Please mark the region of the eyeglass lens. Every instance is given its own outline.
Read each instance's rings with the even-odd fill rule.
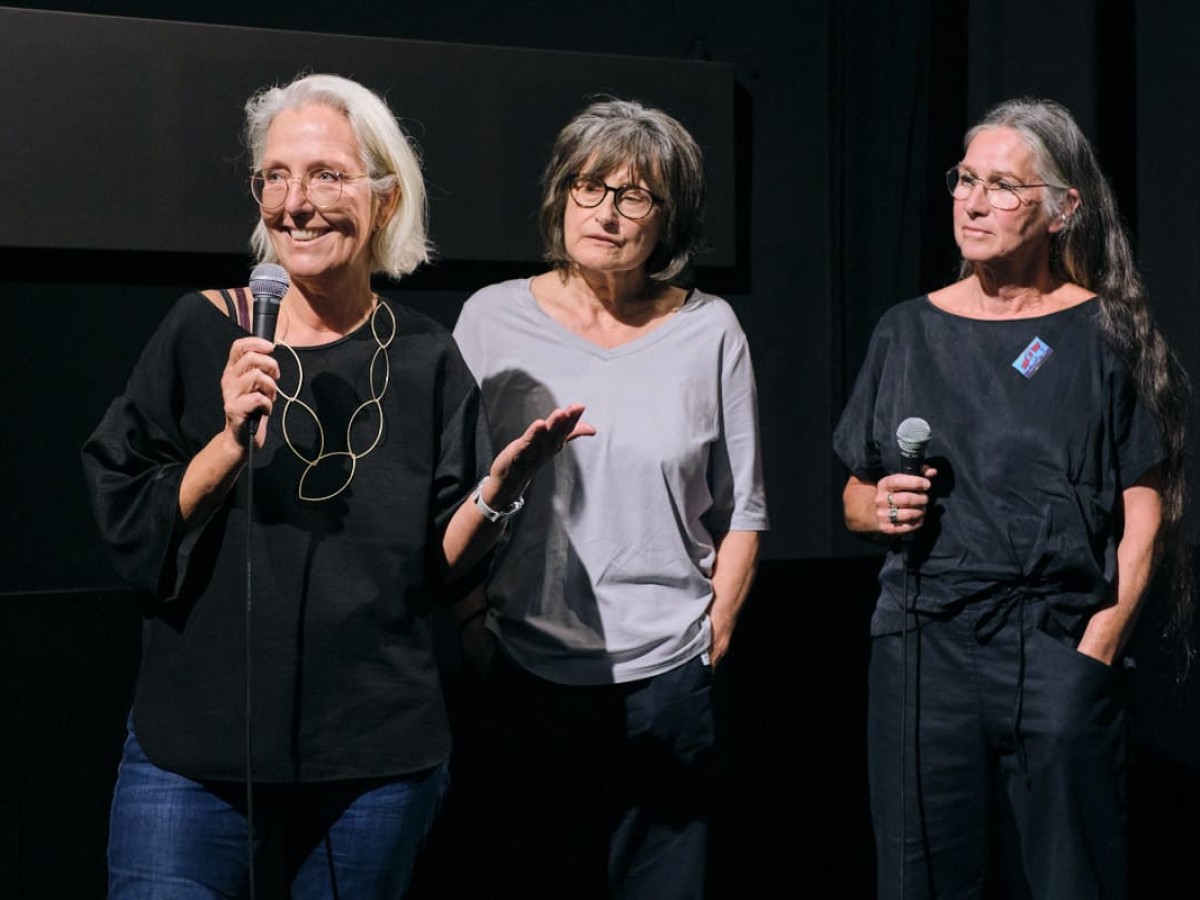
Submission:
[[[572,184],[571,193],[573,198],[581,206],[588,208],[596,207],[602,203],[608,193],[613,193],[615,205],[618,212],[627,218],[640,219],[648,215],[654,206],[654,198],[649,192],[639,187],[628,185],[614,188],[597,179],[579,179]]]
[[[293,182],[298,184],[301,190],[316,208],[326,208],[335,204],[340,200],[342,193],[342,180],[337,173],[325,170],[309,173],[301,178],[289,178],[284,172],[270,171],[255,174],[252,178],[252,192],[259,203],[264,207],[270,209],[278,208],[286,202],[289,189]]]
[[[1020,205],[1020,197],[1010,186],[1003,184],[990,184],[977,177],[961,171],[957,168],[952,168],[946,174],[946,181],[949,191],[954,198],[960,200],[968,199],[977,184],[981,186],[990,205],[998,209],[1010,211]]]

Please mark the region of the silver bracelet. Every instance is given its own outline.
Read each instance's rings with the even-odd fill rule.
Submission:
[[[487,482],[490,476],[485,475],[476,487],[474,493],[474,501],[477,508],[483,517],[490,522],[494,523],[506,521],[518,512],[524,505],[524,497],[520,496],[508,506],[501,510],[496,510],[490,507],[484,500],[482,496],[483,485]]]

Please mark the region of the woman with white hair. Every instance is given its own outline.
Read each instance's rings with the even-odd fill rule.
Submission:
[[[427,258],[424,192],[418,159],[387,105],[353,80],[313,74],[257,94],[247,103],[246,138],[253,165],[251,190],[261,212],[252,243],[259,260],[283,267],[275,342],[250,335],[245,290],[193,292],[181,298],[150,341],[128,383],[83,449],[96,516],[120,573],[153,596],[145,622],[143,656],[112,808],[109,854],[110,898],[243,896],[263,847],[272,845],[294,897],[395,898],[401,894],[444,791],[450,737],[432,644],[431,607],[470,588],[473,569],[505,527],[499,511],[516,504],[538,465],[576,435],[591,433],[575,405],[536,420],[492,461],[476,384],[445,328],[373,291],[372,274],[405,275]]]

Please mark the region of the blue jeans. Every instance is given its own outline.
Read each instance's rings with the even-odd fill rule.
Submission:
[[[259,895],[274,898],[288,891],[295,900],[326,898],[400,898],[407,887],[417,853],[435,818],[447,783],[447,766],[443,763],[428,770],[400,778],[310,784],[258,785],[254,788],[255,878]],[[111,811],[108,855],[110,900],[193,900],[247,896],[249,871],[245,785],[238,783],[197,782],[158,767],[148,760],[131,729],[126,740]]]

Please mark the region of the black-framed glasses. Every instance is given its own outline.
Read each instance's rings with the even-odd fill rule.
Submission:
[[[609,193],[613,193],[615,210],[621,215],[632,220],[640,220],[649,215],[657,204],[662,200],[646,189],[632,185],[626,185],[615,187],[608,185],[600,178],[580,176],[573,180],[570,190],[571,196],[575,203],[584,208],[593,208],[599,206]]]
[[[268,169],[255,172],[251,177],[251,193],[262,208],[269,210],[278,209],[285,204],[291,184],[296,182],[303,193],[316,209],[329,209],[341,200],[344,183],[370,177],[365,174],[349,174],[329,169],[312,170],[299,177],[293,177],[285,169]]]
[[[1019,183],[1003,180],[987,181],[954,165],[945,174],[947,187],[952,197],[957,200],[965,200],[969,198],[976,185],[981,185],[989,203],[993,208],[1004,211],[1013,211],[1023,204],[1031,204],[1037,201],[1027,199],[1018,194],[1019,189],[1046,187],[1062,189],[1059,185],[1047,183]]]

